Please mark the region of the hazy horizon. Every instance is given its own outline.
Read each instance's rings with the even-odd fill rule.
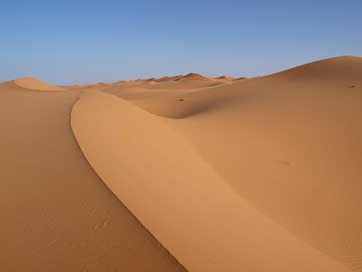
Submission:
[[[194,72],[209,76],[228,75],[238,77],[244,76],[248,77],[268,74],[301,64],[325,58],[344,55],[362,55],[362,37],[360,28],[362,21],[360,14],[362,5],[360,1],[338,2],[340,1],[291,3],[286,1],[247,3],[232,1],[224,1],[222,5],[217,1],[184,1],[178,4],[167,1],[152,2],[148,1],[127,2],[109,1],[100,2],[86,1],[51,3],[46,1],[18,2],[5,1],[2,5],[0,32],[3,41],[0,45],[0,81],[10,80],[18,77],[32,76],[53,84],[62,85],[100,81],[108,82],[120,80],[166,76]]]

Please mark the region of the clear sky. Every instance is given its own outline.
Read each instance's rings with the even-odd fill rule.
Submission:
[[[340,55],[362,55],[362,0],[269,1],[195,0],[175,1],[171,0],[157,1],[148,0],[118,1],[104,0],[92,1],[44,0],[40,1],[0,0],[0,82],[23,76],[33,76],[53,84],[66,84],[84,82],[109,81],[196,72],[211,76],[224,74],[236,76],[253,76],[266,74],[318,59]]]

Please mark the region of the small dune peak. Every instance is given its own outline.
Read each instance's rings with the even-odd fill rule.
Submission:
[[[217,77],[214,79],[221,80],[230,81],[236,79],[234,78],[229,76],[223,75],[218,77]]]
[[[56,91],[63,90],[63,88],[55,86],[49,85],[35,78],[31,77],[21,77],[23,78],[18,78],[14,80],[14,83],[20,87],[27,89],[33,90],[52,91]]]
[[[240,77],[233,80],[239,81],[237,80],[244,80],[248,78],[246,77]]]
[[[198,79],[202,79],[207,78],[199,74],[195,73],[190,73],[186,75],[185,74],[184,78],[191,78]]]
[[[159,78],[156,79],[156,81],[161,82],[172,81],[176,81],[182,78],[184,76],[182,75],[177,75],[175,76],[166,76]]]
[[[144,81],[148,83],[153,84],[158,82],[156,78],[152,77],[150,78],[148,78],[144,80]]]
[[[158,78],[157,77],[156,81],[159,82],[169,81],[170,79],[170,77],[166,76]]]
[[[210,80],[210,79],[206,77],[196,73],[190,73],[188,74],[187,74],[179,79],[177,80],[187,80],[185,79],[192,80]]]
[[[104,82],[99,82],[95,83],[95,86],[101,87],[106,86],[112,85],[112,84]]]

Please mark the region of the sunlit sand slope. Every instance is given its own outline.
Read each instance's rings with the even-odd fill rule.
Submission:
[[[23,88],[41,91],[58,91],[63,90],[63,88],[55,86],[49,85],[41,81],[34,78],[28,77],[24,77],[26,78],[19,78],[13,81],[14,83],[20,87],[24,87]]]
[[[258,211],[231,188],[188,143],[184,138],[170,128],[163,118],[150,114],[124,100],[108,94],[98,93],[83,94],[73,109],[71,122],[74,133],[87,159],[102,179],[118,197],[174,256],[190,271],[256,271],[260,272],[283,271],[348,271],[345,267],[291,234],[283,228]]]
[[[168,123],[189,141],[200,154],[241,196],[246,198],[260,210],[303,240],[350,267],[354,271],[362,271],[362,122],[362,58],[354,57],[341,57],[321,61],[305,65],[267,77],[246,80],[232,85],[181,95],[144,99],[141,103],[134,101],[138,105],[153,113],[182,119],[166,119]]]
[[[182,267],[153,237],[107,188],[91,168],[79,149],[70,127],[70,113],[73,105],[78,98],[71,92],[41,92],[22,88],[12,82],[0,84],[0,215],[1,219],[0,230],[0,257],[1,271],[8,272],[39,271],[69,272],[130,271],[185,271]]]

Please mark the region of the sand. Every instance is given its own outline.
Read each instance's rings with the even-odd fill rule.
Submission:
[[[22,78],[19,78],[13,81],[14,84],[18,86],[26,89],[42,91],[59,91],[64,90],[63,88],[56,86],[49,85],[37,79],[30,77],[26,77]]]
[[[176,261],[107,188],[91,168],[81,152],[71,130],[70,123],[71,110],[78,97],[74,92],[35,91],[22,88],[11,82],[0,84],[0,142],[1,146],[0,161],[1,168],[0,175],[1,187],[0,208],[1,219],[0,230],[0,270],[8,272],[33,271],[95,271],[185,271]]]
[[[102,179],[123,202],[175,257],[190,271],[287,271],[289,267],[294,267],[293,271],[349,271],[341,265],[315,249],[300,241],[256,210],[224,182],[215,172],[178,134],[173,132],[161,118],[153,116],[130,104],[108,94],[93,93],[82,96],[73,109],[72,116],[72,127],[84,153],[90,163]],[[92,122],[85,123],[86,118],[91,118]],[[108,163],[109,161],[120,162],[115,164]],[[94,146],[103,146],[96,150]]]
[[[211,78],[195,74],[66,87],[57,92],[35,80],[21,84],[17,81],[0,84],[1,132],[0,141],[3,145],[0,162],[4,169],[1,173],[3,193],[0,208],[5,220],[0,226],[0,236],[3,242],[0,246],[0,261],[6,271],[125,271],[315,271],[362,271],[362,216],[362,154],[362,58],[348,56],[322,60],[263,77],[234,79],[226,76]]]

